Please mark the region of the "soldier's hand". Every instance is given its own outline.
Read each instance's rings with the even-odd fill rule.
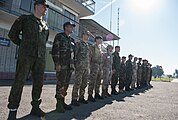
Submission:
[[[55,66],[56,71],[59,72],[61,71],[61,64],[60,66],[59,64]]]

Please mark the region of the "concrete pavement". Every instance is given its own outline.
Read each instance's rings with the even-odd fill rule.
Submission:
[[[166,82],[152,82],[153,88],[148,87],[146,88],[137,90],[123,94],[121,94],[102,100],[98,100],[95,103],[83,104],[79,107],[73,107],[73,110],[63,113],[58,113],[54,111],[56,101],[54,97],[55,93],[55,84],[45,84],[43,88],[41,108],[47,113],[46,118],[48,120],[85,120],[83,119],[90,120],[178,120],[178,83]],[[30,102],[31,100],[31,85],[28,84],[24,86],[21,104],[20,105],[17,116],[21,120],[40,120],[37,117],[29,115],[31,108]],[[0,115],[0,120],[6,120],[8,114],[7,103],[7,99],[9,94],[10,86],[0,86],[0,110],[1,108]],[[69,85],[68,94],[65,101],[69,104],[71,101],[71,93],[73,85]],[[85,94],[86,99],[88,94]]]

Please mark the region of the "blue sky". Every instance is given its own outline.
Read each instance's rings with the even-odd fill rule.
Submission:
[[[128,56],[129,54],[133,54],[134,56],[141,57],[145,59],[148,59],[150,63],[154,66],[159,65],[163,66],[163,71],[164,69],[165,74],[173,74],[176,68],[178,69],[178,15],[178,0],[113,0],[112,7],[112,24],[111,31],[117,35],[117,30],[118,8],[120,8],[120,13],[119,17],[120,21],[120,31],[119,31],[121,39],[120,38],[119,45],[121,46],[121,50],[120,55]],[[112,0],[95,0],[96,2],[95,10],[95,15],[88,17],[95,20],[103,26],[108,29],[110,29],[110,19],[111,7],[109,4]]]

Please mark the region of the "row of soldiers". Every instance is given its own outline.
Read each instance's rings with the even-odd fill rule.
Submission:
[[[133,88],[132,77],[134,75],[132,61],[131,63],[132,56],[129,56],[129,60],[125,63],[125,57],[123,57],[121,61],[119,55],[120,47],[118,46],[115,47],[115,51],[116,52],[112,53],[113,47],[110,45],[107,46],[107,53],[101,53],[100,46],[102,43],[102,36],[95,36],[95,45],[89,45],[88,40],[91,34],[88,32],[83,32],[81,36],[81,40],[77,42],[70,36],[75,26],[76,25],[69,22],[63,24],[64,32],[59,33],[55,36],[53,45],[52,50],[52,57],[54,62],[56,73],[57,80],[56,89],[56,93],[55,97],[57,102],[56,105],[56,111],[62,113],[66,110],[72,110],[71,104],[75,106],[79,106],[81,102],[87,105],[88,101],[94,102],[98,99],[102,99],[106,97],[111,96],[108,91],[108,87],[111,81],[112,94],[116,94],[117,91],[115,89],[118,82],[118,76],[119,78],[119,88],[121,92],[125,86],[126,91],[130,91],[130,84]],[[31,106],[32,104],[32,109],[30,114],[35,116],[44,117],[45,113],[40,107],[41,101],[42,103],[41,96],[43,84],[43,78],[45,67],[45,63],[46,43],[48,39],[49,35],[49,30],[47,24],[43,19],[43,17],[46,13],[47,9],[49,6],[45,0],[34,0],[34,14],[30,15],[23,15],[18,18],[13,24],[10,30],[8,35],[11,41],[15,44],[19,46],[15,78],[14,82],[11,88],[10,93],[8,100],[8,105],[9,111],[8,120],[16,120],[17,111],[19,107],[24,84],[30,72],[33,80],[32,97]],[[143,61],[141,73],[141,78],[137,78],[138,86],[144,86],[151,81],[146,78],[150,72],[149,72],[147,63]],[[70,106],[65,103],[65,98],[67,94],[67,91],[71,77],[73,71],[75,71],[75,79],[73,88],[72,93],[72,99]],[[84,96],[87,85],[87,81],[89,82],[88,87],[88,97],[86,101]],[[100,95],[100,87],[102,78],[103,79],[102,86],[102,91]],[[139,66],[137,70],[139,72]]]

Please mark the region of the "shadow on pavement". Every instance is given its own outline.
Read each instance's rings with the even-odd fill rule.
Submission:
[[[93,112],[97,110],[102,109],[105,105],[112,104],[115,99],[118,102],[125,102],[124,98],[127,97],[135,97],[132,95],[141,95],[138,93],[144,93],[151,89],[152,87],[153,86],[148,86],[143,88],[134,90],[129,92],[124,92],[126,93],[116,95],[112,95],[112,97],[105,98],[104,100],[97,100],[97,102],[90,102],[87,104],[80,104],[80,106],[78,107],[74,107],[73,105],[73,109],[64,113],[59,113],[54,110],[50,111],[51,112],[46,113],[46,119],[43,119],[46,120],[78,120],[83,120],[90,116],[92,113]],[[44,120],[39,118],[30,115],[28,115],[18,119],[20,120]]]

